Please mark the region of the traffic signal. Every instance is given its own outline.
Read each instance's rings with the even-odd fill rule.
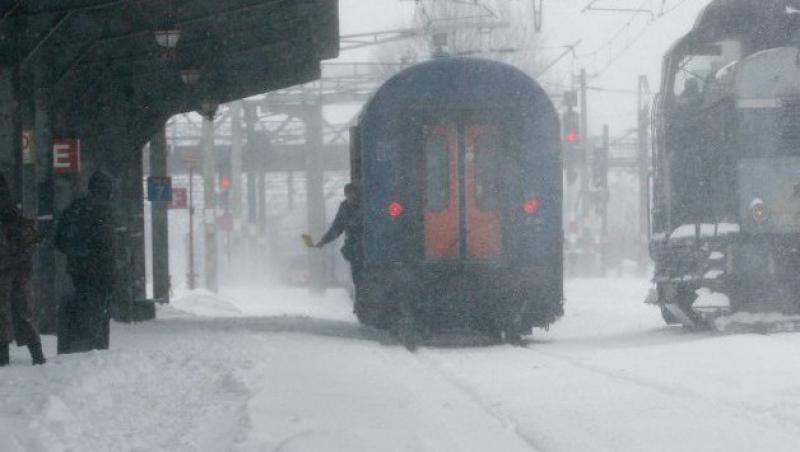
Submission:
[[[564,113],[563,122],[563,136],[565,144],[570,145],[576,145],[580,144],[580,114],[570,109]]]
[[[227,190],[232,187],[232,180],[229,174],[223,174],[221,175],[220,176],[220,188],[222,191]]]
[[[230,193],[233,183],[231,159],[230,158],[230,152],[223,152],[219,152],[217,163],[218,183],[218,206],[226,211],[230,206]]]
[[[570,106],[563,114],[562,119],[562,138],[563,158],[567,181],[570,183],[576,182],[578,176],[577,169],[579,167],[582,154],[580,143],[580,113],[574,112]]]
[[[593,187],[600,189],[604,189],[608,188],[608,179],[609,161],[608,148],[604,146],[595,146],[593,149],[591,166],[592,182]]]

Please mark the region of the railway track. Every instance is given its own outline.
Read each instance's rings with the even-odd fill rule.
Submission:
[[[631,394],[637,394],[634,398],[650,401],[661,410],[671,413],[667,418],[683,416],[682,422],[692,425],[694,419],[720,419],[715,421],[740,426],[775,437],[790,438],[793,444],[800,443],[800,433],[796,433],[798,425],[785,418],[776,424],[776,419],[782,419],[782,414],[767,407],[748,404],[736,399],[715,397],[684,385],[670,385],[655,379],[644,378],[633,373],[584,362],[578,358],[542,347],[497,346],[497,353],[512,353],[514,361],[528,365],[532,362],[541,367],[563,368],[565,374],[570,374],[572,378],[603,389],[606,395],[619,393],[623,399]],[[566,449],[553,446],[552,432],[548,432],[546,426],[535,425],[539,432],[532,432],[533,424],[519,420],[527,413],[520,410],[520,404],[507,396],[498,396],[502,382],[490,382],[488,387],[471,381],[470,375],[457,372],[458,362],[449,360],[447,355],[426,347],[422,347],[412,354],[418,361],[447,382],[521,439],[533,450],[542,451]],[[565,419],[565,423],[576,423],[576,429],[587,428],[580,420]],[[539,410],[547,409],[533,405],[524,409]],[[664,423],[658,422],[655,418],[652,422],[654,428]],[[524,359],[520,355],[533,355],[535,359]],[[514,367],[499,372],[516,372]],[[557,388],[560,383],[550,381]],[[792,429],[778,428],[782,425]],[[518,388],[522,393],[526,388]],[[568,406],[572,401],[564,401]],[[581,406],[574,406],[577,411]],[[599,446],[597,450],[605,450]],[[556,438],[556,443],[562,439]]]
[[[526,432],[517,420],[505,411],[500,409],[496,403],[492,402],[482,395],[476,390],[448,373],[439,363],[430,356],[423,352],[414,351],[410,353],[425,367],[436,374],[441,378],[449,383],[452,387],[465,396],[470,400],[488,415],[496,420],[504,427],[510,431],[531,448],[531,450],[539,452],[547,452],[546,448],[541,444],[540,439],[536,438],[532,433]]]

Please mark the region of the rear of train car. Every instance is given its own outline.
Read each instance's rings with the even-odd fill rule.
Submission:
[[[409,317],[430,330],[461,329],[520,335],[553,322],[563,313],[562,252],[562,177],[558,115],[547,95],[532,79],[510,65],[478,59],[443,58],[413,66],[387,81],[365,107],[351,136],[352,180],[362,188],[364,274],[356,290],[357,311],[363,323],[387,327],[401,317]]]

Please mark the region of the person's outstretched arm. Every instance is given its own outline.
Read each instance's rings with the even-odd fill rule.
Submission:
[[[329,229],[315,246],[320,248],[337,239],[344,231],[347,224],[347,216],[344,202],[339,208],[332,224]]]

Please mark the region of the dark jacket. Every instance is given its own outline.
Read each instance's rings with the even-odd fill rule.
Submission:
[[[335,218],[330,228],[320,240],[320,246],[335,241],[343,232],[345,235],[345,243],[342,249],[343,256],[349,261],[357,260],[361,258],[361,241],[363,230],[363,218],[359,202],[352,202],[345,200],[340,204]]]
[[[70,274],[80,274],[111,278],[113,274],[115,265],[115,244],[113,214],[111,202],[89,195],[75,200],[66,210],[60,221],[56,233],[58,249],[67,255],[67,269]],[[67,211],[73,212],[77,215],[79,226],[79,234],[66,235],[71,240],[77,240],[81,242],[78,246],[72,246],[73,250],[84,248],[86,252],[76,253],[67,252],[69,247],[59,243],[59,238],[65,235],[60,231],[66,227],[64,219]]]
[[[16,208],[8,207],[0,212],[0,343],[9,342],[15,338],[20,346],[41,343],[36,323],[36,310],[29,292],[29,281],[32,268],[32,257],[37,245],[43,238],[36,228],[35,222],[22,216]]]
[[[0,239],[0,269],[10,268],[23,274],[30,273],[32,266],[32,258],[36,247],[43,239],[42,234],[37,230],[35,221],[26,218],[14,207],[10,207],[0,213],[0,230],[3,230]]]

